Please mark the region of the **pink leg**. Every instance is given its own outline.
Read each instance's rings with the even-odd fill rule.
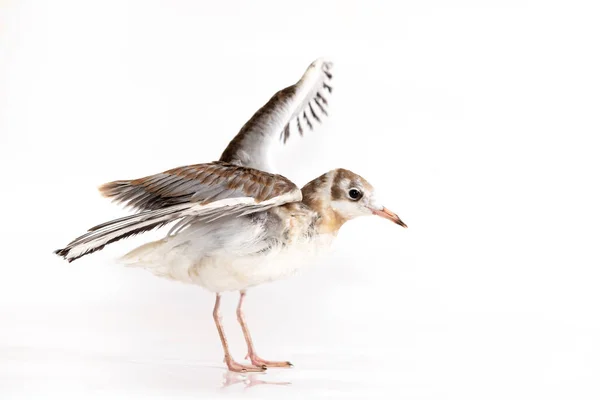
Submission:
[[[261,358],[256,354],[251,336],[249,330],[245,321],[244,316],[242,309],[243,301],[246,295],[245,291],[240,291],[240,298],[237,309],[237,313],[238,321],[241,325],[248,348],[248,354],[246,358],[249,358],[253,365],[257,366],[270,367],[291,367],[293,366],[290,362],[286,361],[268,361]]]
[[[219,314],[220,298],[220,294],[217,292],[215,304],[213,312],[213,317],[215,321],[216,325],[223,347],[225,355],[224,361],[227,365],[229,370],[235,372],[239,372],[243,373],[248,372],[258,372],[263,371],[267,368],[264,366],[249,366],[240,364],[234,361],[230,354],[228,345],[227,340],[225,336],[223,327],[221,322],[221,318]]]

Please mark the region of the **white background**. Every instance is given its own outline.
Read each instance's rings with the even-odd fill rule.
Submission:
[[[600,51],[600,15],[597,2],[557,1],[285,2],[177,1],[4,1],[0,4],[0,161],[1,165],[0,398],[216,397],[291,397],[462,399],[598,398],[600,394],[600,206]],[[336,62],[330,117],[318,130],[293,141],[277,155],[281,172],[301,185],[333,167],[346,167],[374,183],[382,201],[410,226],[406,231],[378,217],[352,221],[342,228],[332,255],[300,276],[249,291],[246,313],[261,357],[292,360],[295,370],[269,371],[257,379],[292,384],[245,387],[248,381],[221,388],[225,373],[220,344],[211,317],[213,296],[203,289],[159,279],[146,272],[118,266],[113,260],[136,245],[161,236],[160,232],[121,242],[70,265],[51,253],[93,225],[125,214],[123,210],[100,197],[95,188],[106,181],[141,177],[181,165],[215,160],[246,119],[278,90],[296,81],[312,60],[324,55]],[[244,356],[243,338],[234,318],[235,293],[224,299],[225,324],[237,359]]]

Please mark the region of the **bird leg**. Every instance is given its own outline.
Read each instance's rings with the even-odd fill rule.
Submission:
[[[250,359],[251,363],[255,366],[272,367],[291,367],[293,366],[290,362],[286,361],[268,361],[261,358],[256,354],[251,336],[249,330],[245,321],[244,315],[242,309],[243,301],[245,297],[246,293],[245,291],[240,291],[240,297],[237,309],[237,315],[238,321],[242,328],[243,332],[248,348],[248,353],[245,359]]]
[[[259,366],[253,365],[245,365],[238,363],[234,361],[230,354],[229,348],[222,324],[221,319],[219,312],[220,300],[220,295],[221,294],[217,293],[213,313],[213,317],[221,340],[225,354],[224,361],[227,365],[228,369],[233,372],[238,372],[242,373],[249,372],[258,372],[263,371],[267,368],[263,365]]]

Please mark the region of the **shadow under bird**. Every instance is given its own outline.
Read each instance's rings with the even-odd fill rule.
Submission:
[[[346,169],[335,169],[315,178],[301,189],[285,177],[274,173],[269,162],[269,149],[279,139],[285,143],[293,130],[301,134],[327,115],[328,98],[332,91],[332,63],[319,58],[311,64],[298,82],[278,92],[256,112],[229,144],[218,161],[181,167],[138,179],[114,181],[100,186],[100,192],[105,196],[134,209],[135,214],[97,225],[55,253],[70,262],[101,249],[113,242],[169,224],[171,228],[163,239],[145,244],[131,251],[120,259],[122,263],[147,269],[156,275],[198,285],[217,294],[213,314],[225,354],[224,361],[230,370],[236,372],[262,371],[269,367],[290,367],[292,363],[265,360],[257,356],[242,310],[247,288],[289,276],[305,265],[322,250],[328,248],[341,226],[347,221],[360,216],[378,215],[406,228],[397,215],[384,207],[377,201],[373,187],[362,177]],[[221,292],[240,291],[237,316],[245,337],[250,365],[238,364],[231,356],[219,313]]]

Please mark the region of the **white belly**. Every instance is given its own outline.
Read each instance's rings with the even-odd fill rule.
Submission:
[[[301,269],[314,263],[314,259],[328,250],[333,239],[333,235],[317,235],[310,240],[306,240],[282,247],[275,247],[267,252],[257,254],[236,256],[224,251],[220,251],[202,255],[195,251],[196,247],[190,243],[184,243],[174,248],[170,247],[168,251],[164,251],[169,244],[167,239],[145,245],[135,250],[124,258],[124,262],[129,265],[142,267],[149,270],[156,275],[183,282],[197,284],[213,292],[236,291],[291,276]]]

